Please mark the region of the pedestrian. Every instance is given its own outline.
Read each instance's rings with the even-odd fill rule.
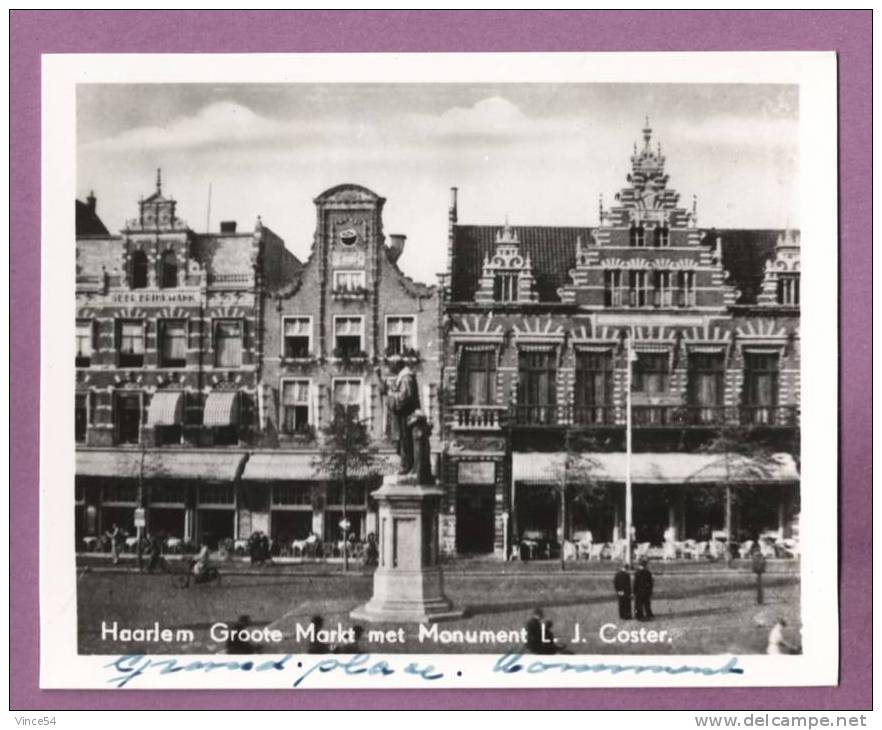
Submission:
[[[144,547],[143,542],[143,536],[138,536],[136,547],[136,552],[138,569],[139,573],[143,571],[143,551]]]
[[[362,653],[360,646],[360,642],[364,633],[364,628],[360,625],[354,625],[352,628],[352,634],[353,640],[350,642],[344,642],[334,648],[333,653],[340,654],[349,654],[356,655]]]
[[[364,563],[365,567],[374,567],[378,565],[378,548],[375,534],[372,532],[367,535],[367,543],[365,551]]]
[[[241,635],[251,624],[250,616],[246,615],[241,615],[231,629],[226,640],[225,649],[225,654],[254,654],[260,652],[260,646],[249,641]]]
[[[330,653],[330,648],[328,644],[319,638],[319,633],[323,626],[323,618],[319,615],[315,615],[311,618],[310,631],[310,640],[308,646],[307,653],[312,654],[325,654]]]
[[[561,646],[556,643],[552,629],[553,625],[552,621],[545,619],[542,607],[536,607],[525,625],[526,640],[525,645],[525,652],[535,654],[542,654],[569,653]]]
[[[787,625],[786,621],[783,617],[779,617],[769,633],[766,653],[771,655],[792,654],[797,653],[798,649],[784,639],[783,633],[784,629]]]
[[[157,535],[152,535],[149,540],[149,560],[147,570],[148,573],[152,573],[153,571],[161,568],[162,558],[162,545]]]
[[[119,562],[119,544],[122,533],[117,523],[113,523],[110,535],[110,541],[112,564],[116,566]]]
[[[764,601],[763,575],[766,570],[766,559],[763,555],[758,543],[753,546],[752,565],[752,569],[756,576],[756,601],[757,605],[762,605]]]
[[[542,654],[546,653],[543,641],[543,635],[542,628],[544,620],[544,613],[541,607],[536,607],[531,616],[527,621],[525,627],[526,640],[525,645],[525,650],[529,653],[538,654]]]
[[[627,563],[623,563],[614,576],[614,588],[617,596],[619,616],[622,619],[632,619],[632,587],[630,567]]]
[[[653,577],[651,572],[648,567],[648,560],[644,558],[639,562],[637,571],[634,576],[633,585],[635,616],[638,620],[645,621],[652,620],[654,617],[651,607],[651,600],[653,589]]]

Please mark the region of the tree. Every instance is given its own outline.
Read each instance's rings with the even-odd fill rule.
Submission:
[[[560,554],[561,570],[565,570],[565,559],[563,545],[566,539],[567,509],[567,496],[572,495],[574,502],[580,502],[589,508],[597,504],[605,497],[606,489],[597,479],[601,466],[600,462],[590,454],[600,450],[600,446],[594,437],[574,427],[568,427],[565,432],[565,456],[554,484],[559,496],[562,541]]]
[[[721,426],[714,436],[700,447],[699,451],[719,456],[698,473],[692,476],[692,480],[699,481],[708,472],[724,471],[722,479],[718,479],[725,487],[725,530],[727,537],[726,553],[727,563],[731,568],[733,562],[730,544],[733,539],[732,522],[732,514],[733,506],[743,501],[745,497],[754,499],[763,497],[758,490],[752,488],[749,482],[768,480],[780,466],[772,448],[754,435],[751,429],[735,425],[727,424]],[[734,484],[743,485],[737,492],[732,489]]]
[[[348,523],[347,509],[347,492],[352,475],[368,473],[375,469],[377,462],[377,451],[373,445],[365,420],[359,419],[358,407],[347,407],[341,404],[335,404],[333,417],[329,424],[322,429],[324,436],[319,453],[313,462],[313,467],[316,473],[339,485],[342,493],[341,502],[344,522]],[[344,530],[343,551],[344,571],[348,571],[348,525]]]

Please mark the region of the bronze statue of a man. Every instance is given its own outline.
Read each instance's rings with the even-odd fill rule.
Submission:
[[[394,360],[389,364],[395,379],[391,388],[384,379],[381,370],[377,367],[377,374],[380,384],[380,391],[386,397],[388,406],[393,415],[392,424],[392,439],[397,442],[401,464],[399,474],[407,474],[414,471],[415,464],[414,460],[413,425],[411,418],[420,408],[419,390],[415,374],[407,364],[400,360]]]

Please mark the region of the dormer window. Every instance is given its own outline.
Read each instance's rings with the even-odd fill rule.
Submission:
[[[514,272],[495,273],[494,282],[494,300],[500,302],[514,302],[518,300],[518,274]]]
[[[148,261],[147,256],[143,251],[137,250],[132,254],[131,265],[131,286],[134,290],[148,287]]]
[[[177,286],[178,282],[178,269],[177,258],[174,251],[168,250],[163,255],[161,261],[161,269],[160,284],[162,288],[173,288]]]
[[[641,247],[645,246],[645,230],[642,224],[638,225],[632,225],[630,232],[630,245],[633,247]]]
[[[800,282],[798,274],[784,274],[778,276],[777,297],[777,301],[779,305],[788,306],[798,306],[800,303]]]
[[[655,247],[667,247],[670,245],[669,240],[669,230],[666,225],[662,225],[655,228],[654,233],[654,241]]]

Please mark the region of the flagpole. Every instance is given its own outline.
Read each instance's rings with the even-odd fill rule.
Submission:
[[[626,543],[625,554],[625,562],[630,565],[632,557],[632,540],[631,542],[633,504],[632,499],[632,466],[631,462],[632,450],[632,371],[633,359],[632,340],[633,328],[629,328],[627,335],[627,351],[626,356],[627,360],[626,391],[626,457],[625,480],[625,539]]]

